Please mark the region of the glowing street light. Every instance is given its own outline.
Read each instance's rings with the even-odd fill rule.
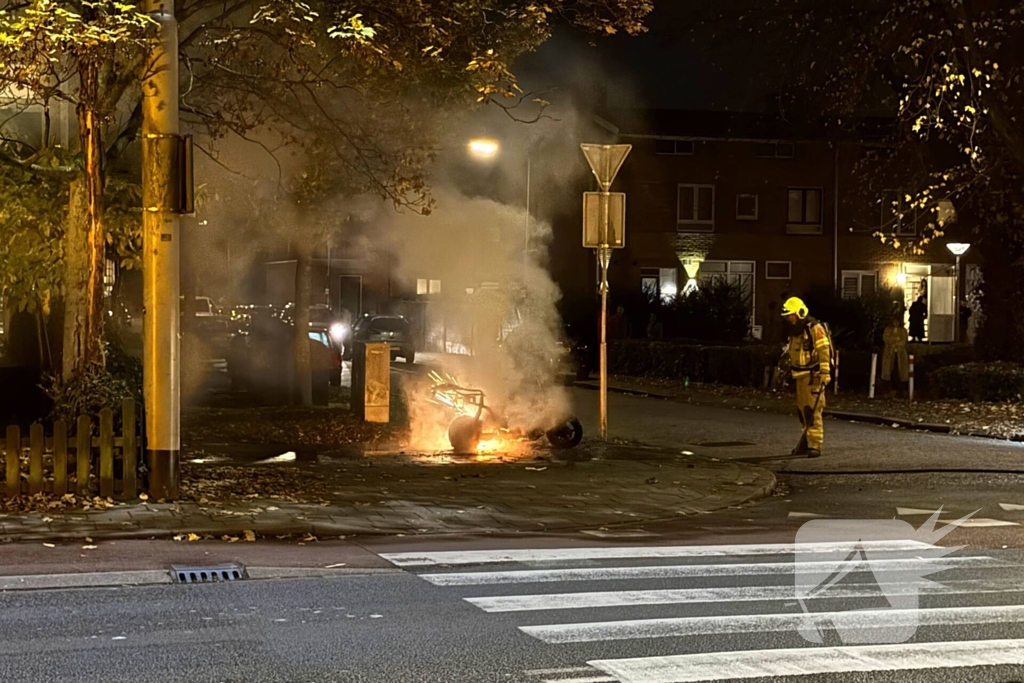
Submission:
[[[471,139],[467,145],[470,154],[479,159],[489,160],[495,158],[500,151],[500,145],[496,140],[483,138]]]
[[[497,157],[501,150],[501,145],[497,140],[486,138],[473,138],[466,144],[470,155],[479,160],[490,161]],[[531,158],[527,155],[526,184],[526,223],[524,233],[524,268],[529,264],[531,206]]]
[[[946,248],[956,257],[955,274],[955,284],[954,309],[955,321],[954,340],[957,342],[963,341],[960,337],[960,264],[961,256],[967,252],[970,247],[970,243],[961,243],[954,242],[946,244]]]

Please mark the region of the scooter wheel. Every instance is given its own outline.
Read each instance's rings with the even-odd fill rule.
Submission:
[[[583,429],[581,424],[577,418],[573,417],[560,425],[548,431],[546,435],[552,446],[557,449],[567,449],[575,447],[581,442],[583,435]]]
[[[464,415],[456,418],[450,425],[448,431],[449,440],[456,454],[474,453],[481,437],[482,431],[482,421],[469,416]]]

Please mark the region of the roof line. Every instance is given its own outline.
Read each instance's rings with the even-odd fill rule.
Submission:
[[[618,133],[618,137],[634,139],[661,140],[742,143],[789,143],[793,144],[802,143],[834,143],[838,141],[824,138],[818,139],[750,138],[702,136],[683,136],[656,134]],[[887,143],[856,140],[857,144],[869,146],[887,147]],[[838,142],[851,142],[851,140],[841,140]]]

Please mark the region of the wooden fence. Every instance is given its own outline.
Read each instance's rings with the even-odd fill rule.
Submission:
[[[93,419],[88,416],[78,417],[75,435],[69,434],[69,425],[63,421],[54,422],[51,436],[46,435],[43,425],[37,423],[30,426],[28,438],[23,438],[19,426],[7,426],[4,444],[6,475],[3,497],[12,498],[27,494],[51,493],[58,496],[68,493],[134,500],[138,495],[137,472],[141,440],[138,434],[138,422],[135,400],[127,399],[122,402],[122,435],[115,435],[114,412],[108,408],[99,414],[98,435],[95,435]],[[94,463],[99,463],[96,487],[92,480]],[[120,478],[114,477],[119,469]]]

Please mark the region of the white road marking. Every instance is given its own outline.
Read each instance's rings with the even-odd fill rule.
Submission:
[[[654,537],[660,535],[651,532],[627,530],[622,531],[604,530],[584,530],[580,533],[601,538],[629,538]]]
[[[574,678],[568,679],[564,678],[554,679],[548,679],[543,683],[615,683],[619,681],[619,679],[607,676],[592,676],[594,677],[578,678]]]
[[[986,641],[968,641],[746,651],[613,660],[597,660],[590,663],[625,683],[698,683],[710,681],[849,673],[914,670],[1003,665],[1019,665],[1024,659],[1024,640],[990,640]]]
[[[605,607],[641,606],[717,602],[793,601],[797,598],[794,585],[774,585],[712,588],[586,592],[464,598],[470,603],[489,613],[600,608]],[[925,581],[891,584],[886,591],[886,595],[925,594],[938,593],[976,594],[1024,592],[1024,586],[1016,578],[989,582],[977,580],[954,581],[943,584]],[[882,591],[877,583],[837,584],[819,597],[830,599],[850,599],[882,596]]]
[[[797,630],[800,626],[811,622],[803,612],[778,614],[712,616],[521,626],[520,630],[546,643],[556,644],[618,640],[719,635],[743,633],[766,633]],[[1013,622],[1024,620],[1024,605],[949,607],[926,609],[886,610],[868,610],[812,613],[813,621],[830,629],[832,623],[841,622],[846,629],[896,628],[906,626],[958,625]]]
[[[897,516],[931,515],[940,510],[937,509],[931,510],[915,508],[911,508],[897,507]]]
[[[715,576],[743,576],[792,575],[795,571],[795,562],[773,563],[670,565],[651,567],[644,566],[496,571],[492,572],[460,572],[419,574],[421,578],[434,585],[441,586],[454,586],[613,580],[636,579],[701,578]],[[871,565],[889,571],[915,571],[926,563],[948,566],[980,565],[984,568],[1007,566],[988,556],[957,556],[959,557],[882,559],[873,560]],[[832,571],[836,564],[832,562],[807,562],[800,564],[801,571],[811,571],[817,569]],[[870,571],[870,567],[864,562],[861,567],[852,571]]]
[[[539,676],[566,675],[582,673],[594,673],[594,667],[590,666],[582,666],[580,667],[571,667],[548,669],[537,669],[524,671],[524,674],[530,676]]]
[[[994,527],[1019,526],[1020,524],[1015,522],[986,518],[973,518],[959,522],[957,526],[966,528],[971,527]],[[939,524],[948,524],[958,522],[957,520],[939,520]]]
[[[384,553],[380,556],[398,566],[406,567],[444,565],[465,565],[499,563],[527,563],[590,560],[608,560],[634,558],[682,558],[840,552],[850,549],[851,543],[780,543],[737,545],[679,546],[595,547],[576,548],[414,552]],[[908,551],[928,549],[934,547],[924,542],[912,540],[891,540],[887,541],[865,541],[858,544],[865,549],[877,551]]]
[[[826,515],[822,515],[817,513],[803,512],[792,511],[788,513],[788,518],[812,518],[827,517]]]
[[[1000,507],[1005,511],[1024,511],[1024,505],[1004,503],[999,503]]]

